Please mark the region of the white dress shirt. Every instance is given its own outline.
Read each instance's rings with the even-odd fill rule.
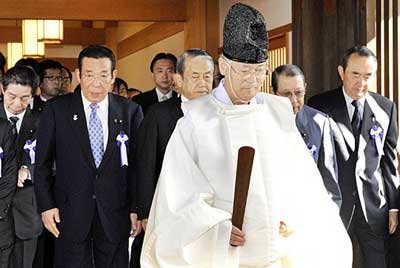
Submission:
[[[22,123],[24,115],[25,115],[26,110],[25,110],[21,113],[17,115],[15,115],[11,113],[7,110],[5,106],[4,105],[4,110],[5,110],[8,121],[10,121],[10,117],[14,117],[13,116],[20,118],[19,119],[16,124],[17,133],[19,133]]]
[[[344,87],[342,87],[344,97],[345,97],[346,104],[349,117],[351,123],[352,120],[355,108],[352,104],[353,100],[346,92],[344,89]],[[363,114],[365,102],[365,95],[364,97],[358,100],[360,104],[359,107],[359,112],[361,119],[363,118]]]
[[[97,103],[99,107],[96,112],[101,122],[103,131],[103,135],[104,151],[106,150],[108,138],[108,109],[109,105],[108,94],[101,102]],[[89,123],[91,111],[90,104],[93,104],[87,100],[83,94],[82,90],[81,93],[84,109],[86,119],[87,127],[89,127]]]
[[[163,92],[156,87],[155,89],[157,94],[158,102],[164,101],[168,99],[172,98],[173,90],[171,89],[167,94],[161,93]]]

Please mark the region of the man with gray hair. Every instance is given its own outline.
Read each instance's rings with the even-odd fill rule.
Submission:
[[[304,99],[306,91],[306,84],[304,75],[302,71],[297,65],[287,64],[276,67],[272,74],[272,87],[274,94],[280,96],[288,98],[290,101],[295,115],[296,125],[312,157],[316,163],[323,179],[324,184],[331,198],[340,210],[341,202],[341,194],[338,183],[337,163],[332,131],[329,119],[325,114],[304,104]]]
[[[209,94],[212,89],[214,63],[212,58],[205,50],[194,48],[186,51],[178,58],[177,65],[177,73],[173,76],[177,91],[181,96],[178,98],[172,98],[154,105],[149,108],[140,128],[137,143],[136,164],[137,162],[137,189],[139,213],[139,217],[142,221],[144,230],[145,230],[153,196],[161,169],[164,155],[167,144],[177,122],[183,115],[181,107],[181,103]],[[135,240],[132,248],[131,267],[139,267],[139,260],[141,247],[143,240],[144,234],[140,234]]]

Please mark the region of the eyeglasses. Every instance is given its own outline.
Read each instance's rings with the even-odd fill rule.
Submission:
[[[301,89],[296,89],[298,90],[294,90],[283,92],[279,92],[279,91],[277,92],[279,96],[290,98],[293,97],[293,96],[297,98],[301,98],[305,96],[306,91]]]
[[[252,70],[248,69],[244,70],[237,70],[231,63],[230,65],[232,70],[242,79],[247,79],[251,77],[252,75],[255,76],[257,77],[255,78],[262,78],[268,75],[269,71],[267,66],[258,66],[254,69]]]
[[[51,82],[58,81],[62,81],[63,79],[63,77],[61,76],[45,76],[42,78],[46,79]]]
[[[69,82],[70,81],[69,76],[63,76],[61,77],[63,82]]]
[[[90,74],[83,74],[82,78],[88,82],[93,82],[94,80],[98,80],[104,83],[110,82],[110,77],[112,77],[108,74],[102,74],[98,75]]]

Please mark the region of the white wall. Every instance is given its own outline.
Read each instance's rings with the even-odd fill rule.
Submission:
[[[133,87],[138,89],[142,91],[148,91],[154,87],[154,83],[151,76],[150,68],[149,68],[151,61],[156,54],[160,52],[166,52],[174,54],[177,57],[184,52],[184,33],[180,32],[170,37],[156,43],[148,47],[128,56],[121,59],[117,61],[118,77],[122,78],[127,82],[129,87]]]

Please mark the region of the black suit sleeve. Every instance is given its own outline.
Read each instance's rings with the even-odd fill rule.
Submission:
[[[38,212],[40,213],[56,207],[53,191],[54,178],[52,174],[52,170],[55,157],[55,142],[56,128],[55,130],[56,121],[52,105],[49,103],[41,114],[39,127],[37,134],[37,143],[35,160],[34,187],[37,200]]]
[[[129,185],[130,211],[133,213],[137,213],[137,194],[136,175],[137,163],[135,159],[136,146],[138,137],[138,130],[141,123],[143,119],[143,113],[141,107],[137,105],[132,117],[131,128],[130,134],[131,132],[131,139],[129,143],[130,149],[129,147],[130,152],[129,157],[129,166],[128,173],[129,179],[128,181]]]
[[[136,159],[137,165],[136,174],[137,179],[138,199],[138,208],[139,206],[138,215],[139,219],[143,219],[148,217],[157,180],[156,175],[156,170],[158,136],[159,134],[157,124],[157,118],[154,112],[151,108],[146,115],[140,128],[137,143]]]
[[[15,152],[15,146],[11,126],[7,122],[3,122],[5,123],[0,125],[4,132],[3,137],[3,141],[1,145],[3,150],[3,157],[1,160],[2,167],[1,167],[0,190],[0,219],[4,219],[8,211],[13,197],[15,192],[17,180],[17,166]]]
[[[399,180],[397,166],[398,168],[397,149],[398,132],[397,119],[397,113],[396,108],[394,103],[392,103],[391,115],[390,116],[390,121],[384,145],[384,154],[381,160],[381,167],[385,185],[386,189],[386,194],[388,202],[389,209],[400,209],[399,198]]]

